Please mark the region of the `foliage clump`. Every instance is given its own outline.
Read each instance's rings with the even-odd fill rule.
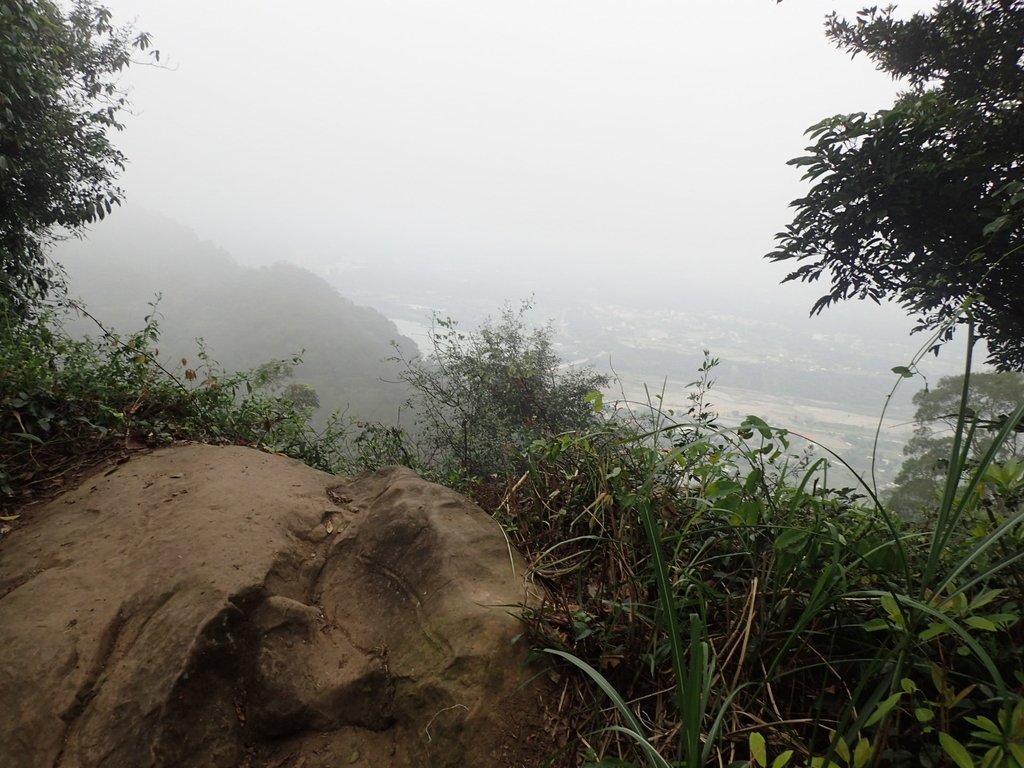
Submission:
[[[150,36],[112,25],[110,11],[91,0],[77,0],[67,11],[51,0],[0,1],[0,201],[0,297],[6,302],[6,311],[26,315],[54,284],[57,275],[46,259],[46,247],[57,226],[76,234],[88,223],[103,218],[122,197],[115,178],[126,162],[122,153],[111,144],[107,131],[121,129],[120,117],[128,100],[118,81],[118,74],[131,63],[132,53],[150,48]]]
[[[596,421],[588,395],[608,384],[608,378],[588,368],[565,367],[554,350],[551,326],[528,330],[524,316],[531,306],[527,302],[517,311],[506,305],[496,321],[488,320],[475,332],[463,333],[452,318],[435,319],[430,336],[432,352],[427,358],[399,357],[404,367],[400,377],[414,391],[411,403],[415,416],[420,462],[437,476],[458,483],[520,474],[525,467],[525,450],[534,441],[567,431],[585,429]]]
[[[128,451],[187,439],[248,444],[294,456],[324,470],[336,469],[350,460],[346,455],[348,431],[336,418],[318,433],[308,425],[316,394],[299,381],[280,387],[297,360],[272,362],[252,371],[224,372],[200,347],[192,364],[183,357],[175,370],[167,370],[158,360],[159,328],[155,310],[138,332],[123,335],[103,330],[98,339],[76,338],[64,332],[61,313],[51,308],[24,319],[0,312],[0,503],[13,504],[48,495],[97,463]]]
[[[892,510],[907,517],[917,517],[934,507],[941,495],[949,464],[964,383],[963,376],[949,376],[941,378],[933,387],[925,388],[914,395],[913,402],[916,407],[914,435],[903,449],[905,457],[887,502]],[[995,433],[1018,405],[1024,401],[1024,375],[1010,372],[982,372],[970,376],[968,406],[970,419],[975,428],[971,432],[969,469],[973,468],[993,443]],[[1000,471],[1024,471],[1024,426],[1020,426],[997,447],[995,458]]]
[[[919,328],[946,328],[947,338],[956,322],[974,321],[987,343],[991,362],[1002,370],[1024,370],[1024,322],[1020,297],[1024,295],[1024,94],[1024,3],[1004,0],[943,0],[930,12],[899,20],[894,6],[865,8],[852,23],[833,14],[827,22],[827,35],[842,49],[870,57],[879,69],[910,84],[889,110],[832,116],[811,127],[808,154],[790,161],[815,183],[805,196],[791,203],[797,210],[791,223],[777,236],[778,246],[766,258],[798,264],[785,280],[815,281],[827,276],[831,289],[814,304],[813,314],[844,298],[893,299],[920,319]]]

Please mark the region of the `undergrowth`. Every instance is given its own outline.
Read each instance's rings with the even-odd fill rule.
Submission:
[[[172,369],[159,362],[159,321],[155,304],[140,330],[122,335],[97,324],[96,338],[75,338],[64,332],[61,322],[68,311],[86,311],[70,305],[51,306],[28,319],[0,315],[0,503],[9,508],[54,494],[100,461],[114,459],[134,449],[157,447],[181,440],[242,444],[291,456],[324,471],[345,472],[393,463],[389,430],[375,425],[364,428],[339,412],[331,416],[322,430],[310,425],[311,408],[276,391],[275,382],[301,359],[275,360],[248,371],[228,372],[211,359],[199,339],[194,360],[182,358]]]
[[[831,489],[826,460],[795,456],[794,436],[752,416],[735,428],[722,427],[702,408],[684,418],[661,409],[657,397],[625,418],[607,418],[602,428],[536,441],[529,450],[529,469],[498,511],[498,518],[533,562],[534,577],[547,588],[549,600],[525,615],[536,644],[565,663],[561,694],[564,747],[551,764],[683,766],[725,765],[794,766],[1021,766],[1024,762],[1024,636],[1020,620],[1024,548],[1024,468],[968,455],[970,415],[963,410],[947,486],[932,519],[911,524],[888,512],[867,482],[859,489]],[[1024,416],[1024,404],[1002,422],[995,442],[1004,440]],[[692,400],[700,404],[709,382],[706,374]]]

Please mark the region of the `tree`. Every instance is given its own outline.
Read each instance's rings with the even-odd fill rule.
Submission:
[[[833,116],[807,129],[815,144],[807,148],[808,155],[789,161],[815,183],[807,195],[791,203],[797,212],[766,259],[801,263],[784,280],[814,281],[828,275],[832,288],[813,305],[812,315],[845,298],[893,299],[919,319],[918,329],[943,329],[948,340],[956,322],[972,321],[987,342],[991,363],[1003,370],[1024,370],[1024,156],[1024,0],[940,0],[933,11],[900,21],[891,9],[865,8],[852,23],[832,15],[827,19],[827,34],[841,49],[869,56],[880,69],[910,85],[889,110]]]
[[[320,406],[319,394],[316,389],[310,384],[293,380],[296,367],[302,364],[301,355],[295,355],[289,360],[271,360],[253,369],[253,378],[257,388],[289,403],[298,411],[310,417]]]
[[[0,0],[0,268],[0,306],[23,318],[54,285],[56,271],[46,262],[46,247],[57,226],[73,234],[110,211],[123,194],[114,182],[126,159],[109,141],[108,131],[122,129],[118,118],[128,102],[115,76],[130,64],[132,52],[149,48],[150,39],[146,34],[112,26],[109,10],[91,0],[77,0],[67,13],[51,0]]]
[[[934,388],[923,390],[914,395],[916,429],[913,436],[904,449],[905,459],[895,480],[895,489],[889,501],[890,508],[906,516],[913,516],[935,506],[949,463],[963,386],[963,376],[950,376],[941,378]],[[1024,401],[1024,375],[1016,373],[977,373],[970,377],[969,418],[976,425],[969,450],[972,457],[980,457],[991,445],[996,427]],[[1024,457],[1024,433],[1016,432],[1000,448],[996,456],[997,462]]]
[[[436,471],[465,479],[481,478],[521,471],[525,449],[536,439],[593,425],[597,416],[586,395],[608,384],[609,378],[589,369],[565,368],[553,349],[551,327],[527,330],[524,316],[530,305],[525,303],[517,312],[506,306],[497,322],[487,320],[477,333],[462,334],[452,319],[436,319],[430,336],[434,351],[428,359],[398,357],[405,369],[400,377],[414,390],[413,407],[417,415],[418,436],[426,449],[425,464]]]

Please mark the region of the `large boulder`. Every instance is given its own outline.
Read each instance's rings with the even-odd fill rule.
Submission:
[[[239,447],[186,445],[133,458],[32,513],[30,521],[3,540],[0,552],[0,764],[3,768],[140,767],[257,768],[264,766],[530,766],[551,748],[543,739],[541,686],[528,662],[516,606],[530,599],[524,566],[492,519],[464,498],[398,467],[345,482],[286,458]]]

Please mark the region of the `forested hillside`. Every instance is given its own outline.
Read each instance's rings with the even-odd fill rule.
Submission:
[[[106,326],[125,333],[141,327],[157,295],[161,359],[173,368],[183,357],[195,365],[198,348],[195,338],[203,338],[210,357],[229,370],[247,369],[302,353],[302,363],[294,369],[294,380],[315,388],[320,402],[319,421],[338,408],[359,419],[395,423],[406,392],[398,382],[397,367],[387,359],[393,355],[392,340],[414,353],[415,343],[399,335],[393,324],[374,309],[353,304],[320,278],[296,266],[281,264],[260,268],[241,266],[227,253],[166,218],[128,208],[96,226],[86,239],[65,241],[54,250],[54,258],[67,269],[69,294],[82,300],[90,312]],[[102,332],[94,323],[84,318],[73,322],[72,331],[95,336]]]

